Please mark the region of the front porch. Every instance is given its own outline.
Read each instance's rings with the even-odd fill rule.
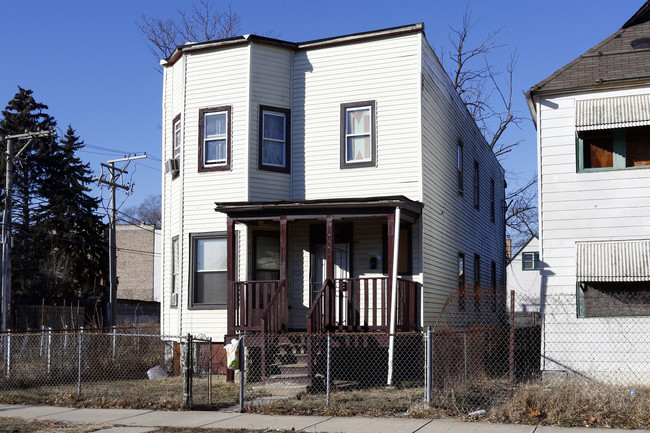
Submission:
[[[228,335],[259,333],[274,334],[297,331],[309,334],[331,332],[406,332],[416,330],[419,325],[419,286],[416,276],[421,274],[421,254],[413,257],[413,227],[421,212],[422,204],[402,197],[364,199],[259,203],[235,203],[217,204],[217,211],[227,213],[227,239]],[[244,224],[246,228],[246,254],[240,255],[235,234],[235,224]],[[235,278],[238,272],[248,278]]]

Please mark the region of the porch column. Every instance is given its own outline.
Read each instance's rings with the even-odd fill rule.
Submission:
[[[392,321],[391,313],[392,309],[389,301],[392,299],[392,284],[393,278],[392,278],[394,254],[395,219],[395,215],[390,213],[387,217],[387,257],[384,259],[387,259],[388,282],[387,283],[387,301],[389,304],[386,313],[386,321],[384,325],[388,324],[389,325]]]
[[[326,231],[326,279],[334,280],[334,218],[331,214],[327,216]]]
[[[280,216],[280,262],[279,277],[280,281],[285,280],[286,283],[287,267],[287,216]]]
[[[233,283],[235,279],[235,263],[234,259],[235,255],[234,228],[234,220],[228,216],[227,221],[227,301],[227,331],[228,335],[234,335],[235,317],[235,303],[233,287]]]
[[[389,227],[392,226],[393,235],[392,242],[389,239],[389,245],[393,244],[390,273],[391,301],[390,326],[389,332],[388,371],[387,386],[393,386],[393,372],[394,356],[395,336],[397,317],[397,284],[399,244],[399,235],[401,216],[401,208],[396,206],[393,221],[389,220]]]

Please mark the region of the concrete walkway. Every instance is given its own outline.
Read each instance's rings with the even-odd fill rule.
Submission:
[[[263,415],[231,412],[203,411],[164,411],[121,409],[82,409],[46,406],[4,405],[0,404],[0,417],[13,417],[29,419],[45,419],[69,423],[102,424],[114,427],[100,431],[104,433],[142,433],[152,431],[159,427],[191,427],[266,430],[292,430],[305,432],[350,433],[522,433],[564,433],[576,429],[508,424],[494,424],[482,422],[463,422],[452,419],[431,420],[427,419],[304,416]],[[613,433],[648,432],[640,430],[588,429],[592,432]]]

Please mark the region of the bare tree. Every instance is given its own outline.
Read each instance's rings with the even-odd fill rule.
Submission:
[[[198,4],[193,4],[189,12],[184,9],[177,9],[177,19],[154,17],[143,15],[136,23],[139,33],[147,43],[152,54],[157,60],[169,57],[177,47],[188,42],[200,42],[208,40],[226,38],[234,36],[240,31],[241,18],[232,8],[230,4],[224,11],[217,10],[210,0],[200,0]]]
[[[460,28],[452,28],[449,37],[452,48],[448,56],[454,67],[450,74],[453,85],[493,151],[499,159],[505,158],[508,153],[521,143],[521,140],[508,141],[504,133],[513,126],[518,126],[524,119],[513,111],[512,95],[513,91],[513,76],[515,72],[518,56],[516,50],[511,55],[504,72],[498,70],[489,59],[491,53],[502,46],[497,44],[497,37],[501,30],[494,31],[474,44],[471,40],[477,20],[473,20],[469,5],[465,10]],[[506,223],[509,235],[514,238],[528,238],[537,232],[537,182],[536,177],[522,183],[508,172],[509,183],[514,187],[506,192]],[[519,239],[512,239],[516,244]]]
[[[120,214],[118,220],[123,223],[135,225],[143,223],[149,225],[154,225],[157,229],[161,227],[162,218],[161,207],[161,197],[158,195],[150,195],[138,206],[131,207],[119,212]]]

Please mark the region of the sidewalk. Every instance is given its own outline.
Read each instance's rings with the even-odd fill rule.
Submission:
[[[203,411],[164,411],[121,409],[82,409],[46,406],[0,405],[0,417],[13,417],[31,419],[45,419],[71,423],[105,424],[116,427],[100,431],[107,433],[142,433],[154,430],[158,427],[191,427],[274,430],[289,430],[294,427],[296,431],[308,432],[349,433],[477,433],[565,433],[570,429],[565,428],[508,424],[493,424],[482,422],[463,422],[452,419],[431,420],[427,419],[302,416],[263,415],[231,412]],[[613,433],[648,432],[642,430],[588,429],[592,431]]]

